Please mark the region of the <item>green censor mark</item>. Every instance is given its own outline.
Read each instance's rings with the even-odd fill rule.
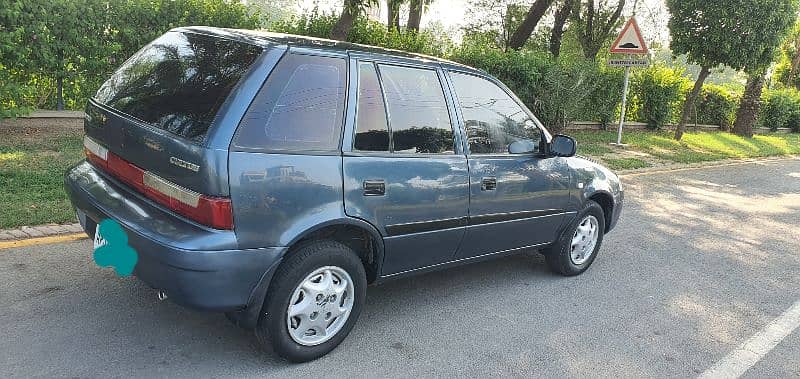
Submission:
[[[117,274],[124,277],[131,275],[138,261],[138,255],[136,251],[128,245],[128,238],[125,232],[119,223],[111,219],[102,220],[96,229],[94,242],[95,246],[93,257],[96,264],[101,267],[113,267]]]

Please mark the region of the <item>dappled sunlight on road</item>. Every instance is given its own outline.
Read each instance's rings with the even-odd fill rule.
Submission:
[[[667,311],[670,319],[679,320],[694,331],[697,341],[711,341],[718,346],[738,345],[742,339],[770,320],[772,316],[763,316],[766,299],[785,301],[784,296],[796,290],[800,255],[798,244],[797,220],[800,213],[800,173],[797,159],[769,162],[760,162],[699,170],[686,170],[649,175],[623,177],[626,187],[626,215],[638,214],[640,223],[631,226],[624,217],[617,233],[639,233],[639,245],[624,247],[620,253],[641,259],[653,255],[651,262],[657,262],[678,275],[668,279],[654,279],[652,286],[663,288],[663,296],[658,300]],[[757,291],[762,293],[758,301],[744,301],[742,294]],[[735,282],[735,290],[729,287]]]
[[[715,342],[724,343],[729,343],[735,341],[730,331],[739,329],[743,326],[741,320],[735,312],[714,308],[707,305],[708,300],[688,294],[680,294],[671,299],[668,305],[669,309],[674,313],[683,317],[696,320],[696,329],[700,330],[709,335]]]
[[[800,186],[797,193],[766,194],[754,195],[746,188],[727,182],[705,180],[701,178],[676,178],[669,182],[672,192],[661,192],[637,204],[645,215],[649,216],[652,226],[664,235],[653,235],[653,242],[667,242],[675,236],[687,241],[697,253],[718,255],[722,258],[733,259],[754,267],[763,267],[775,259],[784,259],[785,253],[800,258],[800,252],[786,251],[774,251],[769,247],[793,242],[797,237],[788,231],[795,230],[790,218],[800,211]],[[629,192],[641,192],[646,197],[648,192],[643,186],[643,177],[631,184]],[[687,236],[684,231],[700,227],[704,232]],[[720,246],[719,240],[727,241]],[[667,186],[661,183],[660,188]]]

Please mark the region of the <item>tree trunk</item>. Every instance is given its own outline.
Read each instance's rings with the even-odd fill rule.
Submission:
[[[57,73],[57,110],[61,111],[64,110],[63,87],[63,78],[64,76],[62,72]],[[65,67],[63,56],[63,51],[59,51],[57,55],[58,59],[59,65],[62,69]]]
[[[63,78],[59,76],[57,79],[57,110],[61,111],[64,110],[63,88]]]
[[[536,0],[529,10],[525,18],[510,38],[509,47],[515,50],[520,49],[527,41],[530,37],[536,26],[550,5],[552,4],[553,0]]]
[[[747,82],[740,104],[733,127],[733,133],[745,137],[752,137],[753,133],[753,127],[756,121],[760,107],[760,99],[766,76],[766,71],[755,74],[749,76]]]
[[[411,0],[409,4],[409,15],[406,27],[407,27],[407,30],[412,30],[418,32],[420,27],[421,19],[423,11],[423,4],[422,0]]]
[[[563,4],[556,12],[554,18],[554,23],[550,39],[549,48],[551,53],[554,57],[558,57],[560,53],[562,38],[565,30],[565,26],[573,7],[572,0],[564,0]]]
[[[685,130],[685,127],[690,117],[694,112],[695,102],[702,88],[703,83],[710,73],[710,67],[702,67],[697,79],[692,90],[687,97],[683,106],[682,114],[679,122],[676,128],[674,138],[680,141]]]
[[[357,7],[356,0],[344,0],[344,4],[342,12],[337,22],[331,31],[330,38],[341,41],[346,41],[354,24]]]
[[[400,4],[400,0],[387,0],[388,13],[387,22],[387,27],[389,31],[395,30],[399,30],[400,24],[399,25]]]

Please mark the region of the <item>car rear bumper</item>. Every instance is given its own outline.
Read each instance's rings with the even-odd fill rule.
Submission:
[[[193,223],[162,208],[102,174],[87,162],[82,162],[70,169],[65,176],[65,187],[84,229],[89,236],[94,237],[96,223],[108,217],[120,223],[129,238],[128,244],[138,252],[138,259],[133,274],[151,287],[164,291],[173,302],[192,308],[213,311],[230,311],[240,309],[251,303],[255,289],[266,281],[285,251],[285,247],[273,247],[254,249],[239,249],[234,231],[212,229]]]

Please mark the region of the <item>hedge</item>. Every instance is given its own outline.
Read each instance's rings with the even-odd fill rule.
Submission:
[[[789,128],[794,132],[800,132],[800,92],[793,89],[781,89],[777,90],[768,90],[763,92],[762,97],[762,107],[759,116],[758,125],[775,131],[778,128]]]
[[[55,80],[59,74],[64,78],[64,96],[67,109],[81,109],[100,84],[119,64],[145,44],[171,28],[186,25],[204,25],[257,29],[262,18],[240,2],[223,0],[0,0],[0,84],[0,117],[16,116],[36,108],[55,108]],[[388,30],[384,24],[358,17],[349,37],[351,42],[373,45],[443,57],[484,70],[502,80],[534,111],[544,124],[556,131],[562,130],[570,121],[593,121],[608,125],[618,118],[623,77],[623,69],[608,66],[602,60],[592,61],[572,56],[555,59],[547,52],[538,50],[504,51],[479,34],[466,34],[460,43],[452,42],[444,32],[427,30],[419,32]],[[630,120],[644,122],[651,128],[662,128],[665,124],[677,122],[683,102],[693,82],[681,69],[656,64],[645,69],[633,69],[627,113]],[[707,84],[703,89],[692,121],[729,127],[733,121],[739,95],[719,86]],[[800,132],[800,96],[797,91],[774,90],[764,92],[760,123],[771,128],[791,127]],[[271,23],[270,31],[327,37],[338,16],[314,11]],[[63,15],[45,11],[62,5],[69,12],[77,12],[72,25],[81,30],[63,35],[54,32]],[[84,47],[75,50],[59,65],[53,66],[54,55],[51,47],[67,44]],[[86,33],[82,30],[94,30],[98,33]]]

